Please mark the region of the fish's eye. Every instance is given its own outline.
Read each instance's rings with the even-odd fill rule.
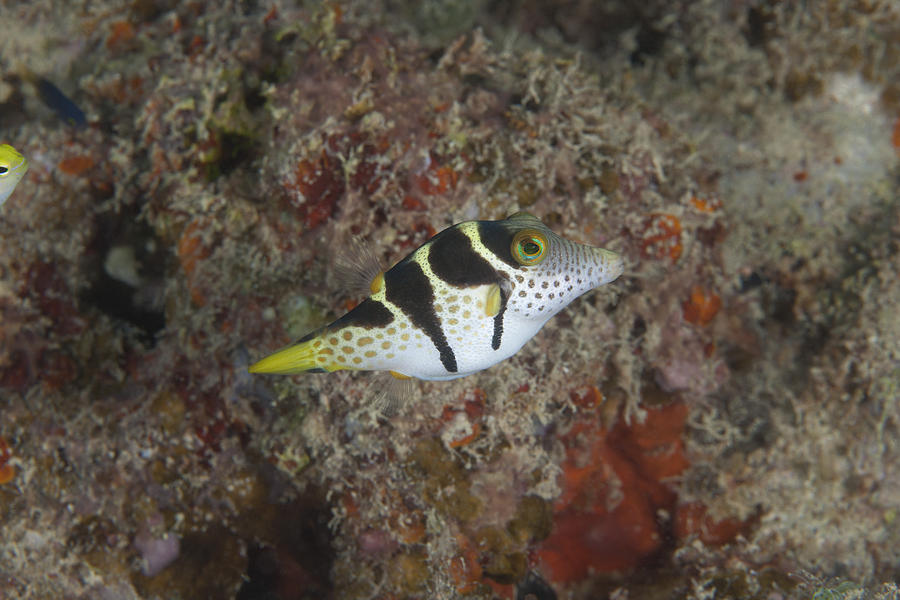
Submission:
[[[537,264],[546,257],[549,244],[548,240],[545,234],[533,229],[527,229],[517,233],[514,237],[511,249],[513,257],[517,262],[524,266],[529,266]]]
[[[8,173],[9,169],[4,165],[0,165],[0,177],[2,177],[6,175]]]

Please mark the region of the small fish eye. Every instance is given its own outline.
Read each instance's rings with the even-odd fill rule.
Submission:
[[[8,168],[4,166],[0,166],[0,176],[6,175],[9,169]]]
[[[545,258],[548,242],[547,237],[542,233],[535,230],[529,229],[517,233],[513,240],[512,248],[511,248],[513,256],[517,262],[524,266],[535,265]]]

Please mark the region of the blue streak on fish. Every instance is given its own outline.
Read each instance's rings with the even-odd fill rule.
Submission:
[[[10,196],[20,180],[24,177],[28,169],[28,160],[11,146],[3,143],[0,147],[0,205],[1,207]]]
[[[76,127],[84,127],[87,123],[87,119],[83,111],[53,83],[42,77],[34,75],[29,78],[34,86],[39,97],[45,105],[54,111],[65,122]]]
[[[330,372],[341,369],[387,371],[399,378],[411,377],[426,380],[448,380],[469,375],[489,367],[515,354],[550,318],[586,291],[615,280],[624,271],[624,262],[616,252],[575,243],[557,235],[532,214],[517,213],[501,221],[464,221],[439,233],[387,271],[376,275],[370,283],[371,295],[358,306],[334,322],[301,338],[298,342],[249,366],[252,373]]]

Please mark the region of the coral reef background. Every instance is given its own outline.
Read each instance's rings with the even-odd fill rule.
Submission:
[[[563,1],[183,2],[69,2],[1,0],[0,29],[0,138],[28,156],[32,168],[0,212],[0,598],[476,599],[713,598],[897,598],[900,573],[900,409],[900,4],[893,1]],[[245,373],[249,362],[339,315],[359,299],[335,275],[335,258],[355,235],[389,265],[445,227],[461,220],[500,218],[526,209],[569,238],[621,251],[629,264],[622,279],[573,303],[511,360],[468,379],[421,384],[395,417],[386,418],[371,401],[384,380],[364,372],[263,379]]]

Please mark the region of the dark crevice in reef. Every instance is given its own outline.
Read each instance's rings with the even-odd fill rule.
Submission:
[[[97,219],[94,236],[88,247],[82,269],[88,284],[86,291],[82,294],[82,301],[118,321],[137,327],[145,343],[153,343],[155,336],[165,325],[163,302],[165,283],[164,276],[167,259],[163,244],[159,243],[149,226],[140,221],[137,215],[126,209],[123,213],[100,215]]]
[[[334,597],[333,586],[330,578],[334,555],[331,536],[328,526],[329,512],[326,507],[306,497],[291,503],[272,507],[278,516],[270,522],[279,524],[277,530],[259,537],[267,541],[252,543],[248,550],[245,580],[236,596],[237,600],[327,600]]]

